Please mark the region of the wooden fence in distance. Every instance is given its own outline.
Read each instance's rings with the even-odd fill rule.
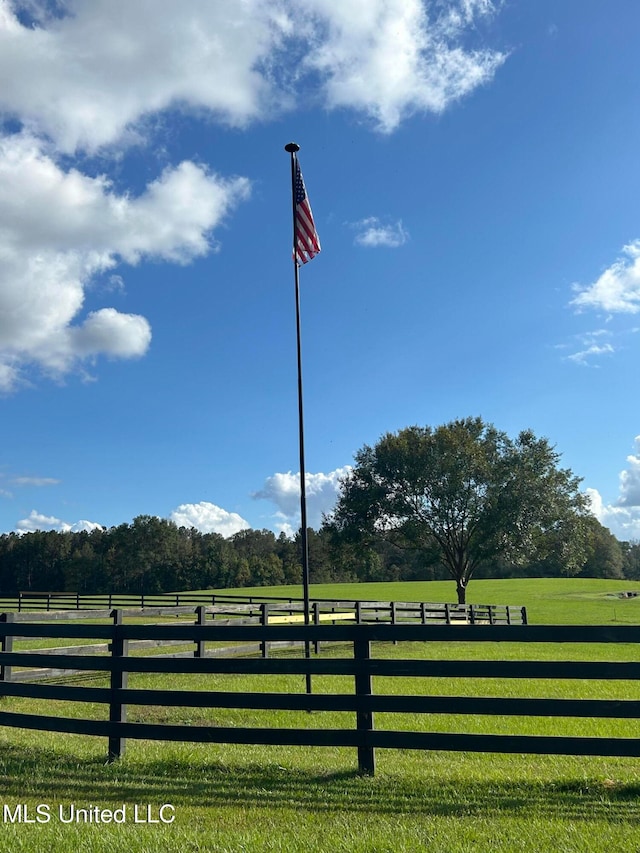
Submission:
[[[112,619],[115,612],[121,620],[145,618],[180,619],[182,624],[233,626],[299,624],[305,621],[304,606],[300,601],[270,599],[271,603],[233,603],[208,606],[171,606],[109,610],[72,610],[27,612],[23,611],[0,614],[0,622],[10,624]],[[466,605],[401,602],[331,601],[314,600],[311,609],[310,620],[313,625],[343,623],[424,624],[466,625],[471,624],[502,625],[527,624],[526,608],[506,605]],[[129,642],[129,653],[164,649],[163,657],[198,657],[260,654],[266,658],[271,650],[304,645],[301,641],[265,642],[209,648],[204,641],[198,640],[194,649],[167,651],[165,647],[177,646],[172,640],[147,639]],[[74,674],[69,668],[57,670],[49,666],[44,668],[13,671],[10,666],[0,670],[0,681],[32,680]],[[41,655],[107,654],[108,644],[95,642],[89,644],[38,649]],[[14,651],[12,633],[6,633],[1,642],[1,651]],[[320,644],[318,640],[313,645],[316,653],[320,652]]]
[[[53,591],[35,591],[29,590],[11,594],[0,594],[0,612],[7,610],[26,611],[75,610],[98,609],[163,607],[172,606],[188,606],[226,604],[258,604],[264,602],[295,602],[301,600],[293,597],[258,595],[241,595],[213,592],[187,592],[142,594],[128,593],[87,594],[81,593]]]
[[[264,604],[289,615],[303,610],[303,599],[281,596],[180,592],[142,595],[117,593],[90,595],[80,593],[23,591],[15,595],[0,595],[0,612],[8,611],[27,612],[81,610],[143,609],[154,608],[210,606],[257,605]],[[409,611],[426,612],[429,620],[442,618],[446,621],[465,619],[473,624],[476,612],[480,621],[490,617],[492,624],[515,624],[526,623],[526,608],[518,606],[475,604],[466,605],[435,603],[360,601],[341,599],[328,601],[324,599],[311,598],[311,607],[325,611],[329,608],[335,611],[342,609],[355,610],[359,605],[365,610],[381,610],[385,607],[389,609],[388,621],[394,621],[393,607],[404,610],[404,618],[410,618]]]
[[[436,714],[639,719],[640,701],[626,700],[489,698],[481,696],[374,695],[373,679],[379,676],[427,678],[640,680],[640,663],[611,661],[509,660],[377,659],[371,655],[372,644],[379,641],[420,642],[447,641],[477,644],[479,649],[485,642],[548,643],[640,643],[640,626],[593,626],[467,625],[458,629],[449,625],[407,624],[221,626],[213,624],[167,625],[126,624],[118,611],[109,625],[52,622],[48,624],[0,622],[0,637],[100,639],[110,644],[109,655],[45,655],[39,652],[13,652],[6,649],[0,653],[0,666],[54,667],[109,674],[109,687],[0,682],[0,695],[57,700],[102,703],[109,712],[106,720],[78,719],[0,711],[0,725],[107,737],[110,760],[122,756],[126,738],[189,742],[352,747],[357,749],[359,772],[373,774],[376,748],[391,748],[509,753],[640,756],[639,738],[541,736],[476,734],[375,729],[375,713]],[[168,725],[126,722],[127,704],[173,707],[225,708],[302,711],[346,711],[355,713],[355,728],[268,728]],[[210,673],[328,675],[353,676],[353,693],[323,694],[134,689],[128,687],[128,673],[165,673],[206,675]],[[349,644],[352,654],[343,658],[278,658],[226,659],[210,657],[170,658],[128,656],[128,643],[141,640],[156,640],[197,644],[211,642],[336,642]]]

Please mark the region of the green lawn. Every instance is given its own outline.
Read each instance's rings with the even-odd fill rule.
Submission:
[[[172,744],[129,740],[125,757],[118,764],[106,765],[104,739],[4,729],[0,732],[0,773],[3,805],[28,804],[32,818],[39,803],[51,806],[49,824],[13,824],[5,819],[0,828],[0,851],[132,851],[138,853],[157,851],[291,851],[295,853],[430,851],[437,853],[466,853],[472,851],[575,853],[637,853],[640,849],[640,765],[635,759],[378,750],[375,778],[357,777],[355,749]],[[561,580],[472,581],[469,590],[470,602],[526,604],[531,623],[640,623],[640,600],[614,598],[619,591],[640,589],[639,583],[571,579]],[[544,696],[640,699],[640,685],[627,682],[563,682],[481,679],[386,679],[374,679],[374,692],[432,693],[436,695]],[[428,718],[378,714],[375,727],[441,731],[591,735],[640,737],[640,725],[637,721],[436,716]],[[181,708],[148,708],[130,707],[130,721],[230,725],[353,726],[352,715]],[[130,686],[155,686],[174,689],[304,690],[301,677],[220,676],[186,677],[131,675]],[[632,646],[545,646],[483,643],[481,656],[490,659],[546,658],[636,660],[640,650]],[[322,586],[311,589],[315,597],[450,601],[453,584],[444,583]],[[377,656],[469,657],[480,652],[469,642],[375,646]],[[79,808],[117,809],[126,805],[127,824],[61,824],[57,817],[60,804],[67,815],[70,803]],[[144,817],[147,803],[155,820],[163,802],[175,806],[175,821],[170,824],[132,823],[135,803]],[[51,714],[51,701],[0,699],[0,709]],[[104,715],[104,707],[67,703],[54,709],[65,716]],[[325,676],[313,680],[316,692],[340,692],[349,680]]]
[[[467,603],[526,605],[530,624],[612,624],[617,623],[640,624],[640,598],[619,598],[619,594],[627,591],[640,593],[640,582],[582,578],[534,579],[471,580],[467,593]],[[455,585],[452,581],[330,584],[315,584],[310,587],[311,598],[445,602],[456,602]],[[248,595],[277,595],[303,597],[301,588],[296,586],[281,586],[267,589],[260,587],[219,591]]]
[[[4,802],[19,803],[83,806],[97,804],[104,808],[169,803],[175,807],[176,820],[172,825],[62,825],[53,820],[47,825],[6,825],[0,829],[4,851],[197,851],[358,851],[364,853],[426,850],[446,853],[473,851],[561,851],[607,853],[639,850],[638,801],[640,790],[635,762],[603,759],[398,753],[381,751],[376,778],[358,778],[350,769],[332,770],[346,759],[337,749],[318,755],[312,751],[288,749],[281,756],[272,748],[191,747],[131,743],[128,756],[117,766],[104,766],[101,750],[73,738],[35,743],[27,737],[3,748]]]

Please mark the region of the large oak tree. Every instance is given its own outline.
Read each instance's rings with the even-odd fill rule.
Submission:
[[[382,537],[398,546],[421,549],[427,562],[441,561],[455,581],[459,603],[465,603],[467,585],[477,567],[501,556],[515,562],[544,558],[551,549],[559,551],[567,574],[576,574],[586,557],[584,520],[588,515],[587,500],[579,490],[580,479],[568,469],[559,468],[560,456],[546,438],[538,438],[529,430],[522,431],[514,441],[479,417],[456,420],[436,428],[414,426],[382,436],[374,448],[366,445],[355,455],[355,466],[343,481],[336,508],[327,523],[347,540],[366,542]]]

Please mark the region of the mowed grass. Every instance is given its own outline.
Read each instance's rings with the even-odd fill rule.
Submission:
[[[530,624],[640,624],[640,582],[584,578],[528,578],[500,580],[471,580],[467,590],[467,603],[514,605],[526,606]],[[329,599],[444,602],[454,603],[456,598],[454,581],[333,584],[311,584],[310,598]],[[281,586],[268,588],[243,588],[223,591],[246,595],[265,595],[303,597],[300,586]],[[621,593],[638,592],[639,598],[620,598]]]
[[[174,744],[129,740],[125,757],[114,765],[105,764],[105,739],[4,729],[0,730],[0,774],[3,803],[29,805],[50,804],[52,817],[48,824],[0,824],[0,851],[201,851],[359,851],[435,851],[439,853],[538,851],[613,853],[640,850],[640,761],[602,757],[541,756],[378,750],[375,778],[359,778],[354,749]],[[639,589],[638,583],[573,580],[475,581],[469,587],[470,602],[526,604],[531,623],[640,623],[640,600],[614,598],[618,592]],[[613,682],[374,678],[374,692],[470,696],[574,697],[640,699],[640,686],[630,682]],[[435,731],[640,737],[637,721],[404,715],[377,714],[375,727]],[[447,657],[501,659],[637,660],[640,650],[630,645],[562,645],[474,644],[460,640],[454,643],[375,645],[374,654],[381,657]],[[354,715],[131,706],[129,720],[183,725],[353,727]],[[130,675],[130,686],[187,689],[304,691],[301,676],[152,676]],[[311,588],[314,597],[452,601],[452,583],[339,585]],[[106,718],[103,706],[4,698],[0,710]],[[80,808],[116,809],[126,804],[129,821],[124,824],[61,824],[56,817],[60,803],[67,812],[71,802]],[[133,806],[152,804],[151,817],[164,802],[175,806],[175,821],[170,824],[133,823]],[[351,692],[351,678],[314,677],[315,692]],[[323,652],[340,657],[351,653],[346,647]],[[107,681],[96,678],[85,682],[104,686]],[[275,589],[256,592],[279,594]]]

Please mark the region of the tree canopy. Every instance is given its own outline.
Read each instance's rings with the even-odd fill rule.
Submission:
[[[584,562],[588,543],[583,521],[588,515],[587,500],[579,490],[580,479],[568,469],[559,468],[560,455],[546,438],[537,438],[530,429],[522,431],[514,441],[480,418],[459,419],[435,428],[413,426],[382,436],[374,448],[366,445],[355,455],[355,467],[343,481],[337,505],[327,523],[346,541],[371,541],[381,537],[399,547],[420,549],[426,565],[439,560],[455,580],[459,603],[465,603],[467,585],[476,568],[500,557],[515,562],[540,559],[558,548],[567,574],[576,574]]]

